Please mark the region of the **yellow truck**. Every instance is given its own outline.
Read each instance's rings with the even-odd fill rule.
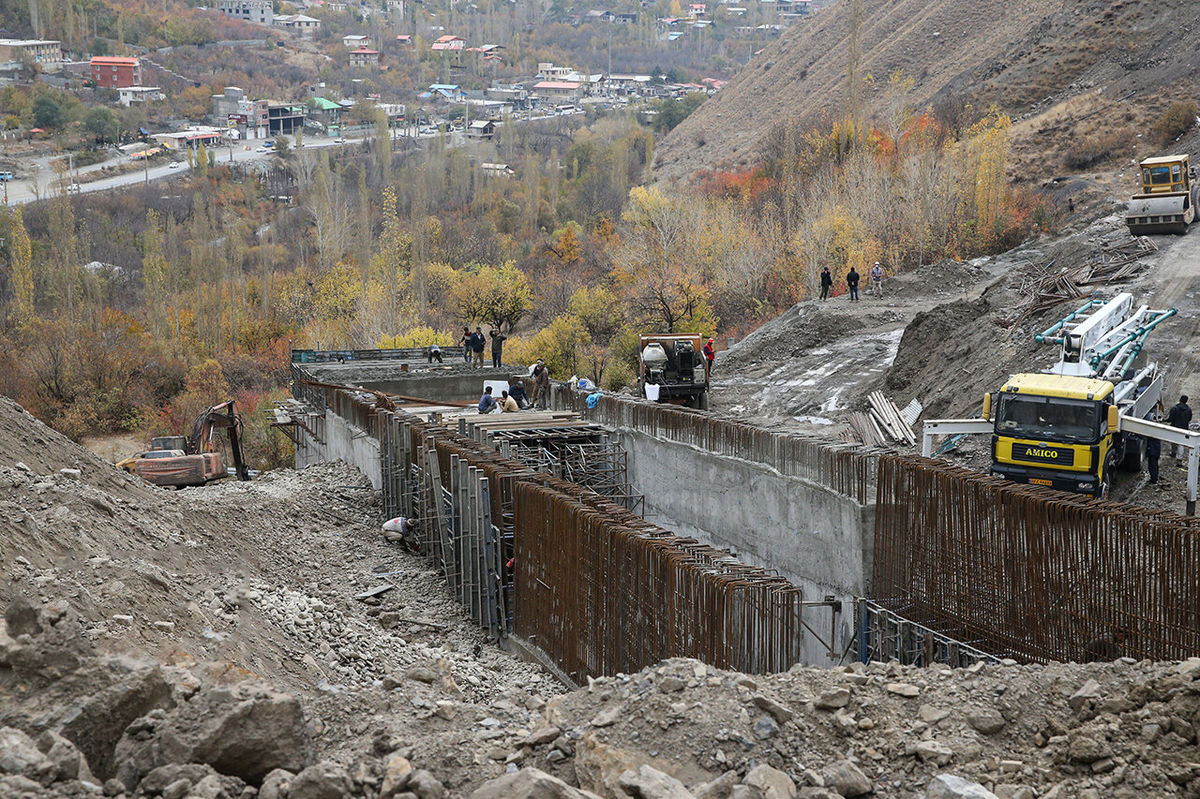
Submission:
[[[1134,308],[1132,294],[1122,292],[1110,300],[1092,299],[1035,337],[1036,342],[1060,347],[1059,361],[1046,372],[1011,375],[998,392],[985,395],[980,420],[926,420],[923,433],[923,455],[933,455],[932,439],[939,434],[991,433],[991,472],[1006,479],[1095,496],[1106,496],[1117,468],[1141,470],[1147,434],[1161,439],[1168,432],[1160,425],[1154,424],[1160,411],[1164,383],[1155,363],[1145,363],[1141,356],[1144,343],[1155,327],[1177,313],[1175,309],[1153,310],[1144,305]]]

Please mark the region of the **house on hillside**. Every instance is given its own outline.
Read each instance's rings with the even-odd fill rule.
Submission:
[[[215,0],[215,7],[218,12],[226,16],[245,21],[269,26],[273,24],[274,12],[271,0]]]
[[[378,65],[380,55],[379,51],[368,48],[360,48],[351,51],[348,55],[348,64],[352,67],[366,68]]]
[[[431,46],[431,51],[461,51],[465,49],[466,41],[461,37],[448,34],[438,38]]]
[[[347,111],[341,104],[323,97],[314,97],[310,102],[308,118],[320,124],[328,135],[338,135]]]
[[[557,81],[548,80],[535,83],[532,89],[539,99],[554,100],[576,100],[582,95],[582,83],[575,81]]]
[[[452,84],[432,84],[425,95],[431,98],[444,100],[452,102],[461,102],[464,98],[464,93],[460,85]]]
[[[165,96],[160,87],[152,87],[132,86],[118,89],[118,103],[124,107],[128,107],[132,104],[142,102],[163,100]]]
[[[493,163],[485,162],[480,164],[481,169],[485,175],[496,177],[510,177],[515,175],[515,171],[507,164],[503,163]]]
[[[374,45],[369,35],[358,34],[347,35],[342,37],[342,42],[345,47],[352,50],[357,49],[368,49]]]
[[[61,43],[57,40],[40,40],[0,39],[0,67],[6,69],[19,69],[26,61],[39,65],[44,72],[55,72],[60,71],[64,62]]]
[[[321,20],[302,14],[294,15],[278,15],[274,17],[273,25],[297,33],[300,39],[312,39],[314,35],[320,28]]]
[[[471,121],[466,135],[471,138],[484,139],[492,139],[495,133],[495,122],[491,120],[483,119]]]
[[[400,47],[409,47],[413,45],[413,38],[411,34],[401,34],[395,36],[396,45]]]
[[[89,67],[90,78],[97,86],[107,88],[123,88],[141,85],[141,72],[139,59],[130,57],[93,56],[90,60]]]

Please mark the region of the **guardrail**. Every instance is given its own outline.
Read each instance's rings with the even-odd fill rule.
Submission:
[[[332,350],[291,349],[291,363],[324,363],[371,360],[427,361],[430,347],[412,347],[410,348],[384,349],[356,349]],[[446,346],[440,348],[443,359],[463,358],[464,348],[460,346]]]

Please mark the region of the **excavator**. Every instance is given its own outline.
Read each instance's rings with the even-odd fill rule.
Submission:
[[[189,436],[158,437],[152,440],[151,449],[119,462],[117,466],[158,486],[175,488],[204,485],[212,481],[226,477],[227,473],[221,453],[217,450],[217,434],[221,429],[227,433],[235,474],[240,481],[249,481],[249,473],[244,458],[241,439],[243,425],[241,417],[236,413],[233,399],[211,407],[199,414]]]
[[[1136,236],[1154,233],[1186,233],[1189,226],[1197,218],[1196,204],[1200,197],[1200,184],[1186,154],[1146,158],[1140,163],[1141,192],[1133,196],[1127,205],[1126,222],[1131,234]]]

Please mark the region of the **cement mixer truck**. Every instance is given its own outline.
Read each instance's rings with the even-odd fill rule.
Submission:
[[[646,397],[655,401],[682,404],[703,410],[708,410],[709,378],[702,350],[703,340],[699,334],[654,334],[641,336],[639,344],[639,386]]]

